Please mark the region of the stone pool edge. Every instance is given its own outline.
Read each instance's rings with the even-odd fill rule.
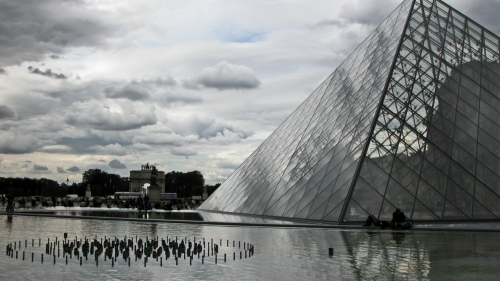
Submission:
[[[206,221],[182,220],[160,219],[123,218],[111,217],[83,216],[60,215],[52,214],[42,214],[18,212],[10,213],[0,211],[0,215],[11,216],[26,216],[47,217],[67,219],[77,219],[122,221],[150,223],[172,223],[193,224],[210,225],[233,226],[267,227],[303,228],[319,228],[332,229],[373,231],[382,232],[403,232],[407,233],[416,232],[440,231],[453,232],[481,232],[500,233],[500,228],[496,229],[492,228],[461,228],[439,227],[415,227],[410,230],[401,230],[381,229],[377,227],[366,227],[355,225],[331,225],[295,223],[284,224],[268,223],[256,223],[234,222]]]

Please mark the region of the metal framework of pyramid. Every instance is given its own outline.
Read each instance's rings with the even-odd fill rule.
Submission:
[[[370,213],[381,219],[390,219],[393,211],[398,206],[412,220],[479,220],[500,218],[500,90],[499,37],[492,33],[441,1],[435,0],[406,0],[326,79],[220,187],[200,208],[201,210],[336,222],[363,221]]]

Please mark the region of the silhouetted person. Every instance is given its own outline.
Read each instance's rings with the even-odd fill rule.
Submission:
[[[408,221],[407,221],[406,217],[402,211],[398,208],[397,208],[395,212],[393,214],[393,218],[390,223],[392,229],[408,229],[412,226],[410,222]]]
[[[14,210],[14,199],[15,197],[10,193],[6,196],[7,202],[7,206],[6,211],[9,212],[13,212]]]
[[[147,195],[145,195],[144,200],[145,209],[146,211],[148,210],[150,206],[149,205],[149,196]]]
[[[137,199],[137,204],[138,210],[142,210],[143,208],[143,200],[142,196],[139,196]]]
[[[379,221],[374,215],[370,214],[365,222],[366,223],[362,226],[371,226],[372,224],[375,226],[379,226],[383,229],[384,229],[390,226],[389,222],[385,221]]]

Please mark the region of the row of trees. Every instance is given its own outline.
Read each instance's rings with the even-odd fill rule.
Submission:
[[[22,197],[33,196],[59,196],[60,193],[66,195],[67,188],[67,184],[60,184],[56,181],[49,179],[41,178],[43,179],[21,178],[8,178],[0,177],[0,194],[6,194],[10,193],[16,196]]]
[[[78,194],[78,196],[84,196],[88,185],[90,185],[93,196],[108,196],[120,191],[129,191],[129,178],[120,176],[115,174],[110,174],[99,169],[89,169],[82,174],[82,183],[74,183],[70,185],[66,183],[59,184],[57,181],[43,178],[39,179],[25,178],[6,178],[0,177],[0,194],[6,194],[11,193],[17,197],[39,196],[54,197],[63,197],[68,194]],[[165,175],[165,191],[168,193],[177,193],[178,197],[185,198],[193,196],[201,196],[203,192],[203,186],[205,186],[205,181],[203,176],[200,171],[185,172],[187,173],[173,171]],[[206,185],[209,197],[221,184],[220,183],[213,185]]]
[[[188,198],[194,196],[202,196],[203,190],[203,186],[207,186],[208,197],[222,184],[219,183],[215,185],[205,185],[205,181],[203,175],[198,171],[193,171],[184,173],[180,172],[173,171],[165,174],[165,191],[168,193],[177,193],[179,198]]]
[[[124,192],[129,191],[129,177],[121,177],[115,174],[110,174],[106,172],[99,169],[89,169],[83,173],[82,177],[83,189],[76,193],[80,196],[84,196],[87,186],[90,185],[93,196],[108,196],[120,191]],[[82,195],[79,193],[82,192]]]

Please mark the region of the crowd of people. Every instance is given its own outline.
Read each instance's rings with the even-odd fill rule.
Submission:
[[[122,199],[110,197],[108,198],[95,197],[89,198],[88,197],[76,199],[49,197],[28,197],[15,198],[12,194],[8,194],[2,197],[2,206],[7,206],[5,211],[13,211],[15,207],[21,208],[50,207],[60,206],[67,207],[73,207],[77,205],[81,207],[101,207],[105,206],[109,208],[115,207],[142,210],[162,209],[163,210],[193,210],[200,206],[202,202],[193,200],[182,200],[178,199],[170,200],[163,200],[159,202],[151,202],[148,196]]]
[[[189,200],[182,200],[178,199],[170,200],[162,200],[159,202],[150,202],[149,198],[147,195],[143,198],[142,196],[137,198],[119,199],[113,199],[112,204],[120,208],[129,208],[141,210],[145,210],[146,208],[149,210],[155,209],[170,210],[193,210],[201,205],[201,201]]]
[[[71,207],[74,205],[72,201],[64,198],[48,197],[37,196],[33,197],[21,197],[16,199],[12,194],[8,194],[2,197],[2,206],[8,205],[7,206],[11,211],[16,205],[17,201],[17,208],[22,208],[33,207],[33,208],[41,206],[46,207],[51,207],[60,206]]]

